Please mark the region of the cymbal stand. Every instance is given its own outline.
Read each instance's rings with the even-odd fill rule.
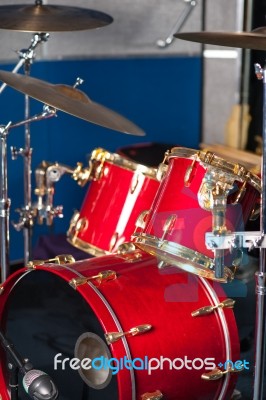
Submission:
[[[1,155],[0,185],[0,232],[1,236],[0,249],[1,282],[5,281],[9,275],[9,218],[11,201],[8,197],[8,188],[7,165],[7,138],[10,129],[33,122],[49,118],[56,115],[54,111],[49,109],[38,115],[32,117],[27,120],[14,124],[9,123],[5,126],[0,126]]]
[[[31,172],[32,150],[30,143],[30,127],[27,122],[25,125],[25,142],[24,149],[17,150],[13,150],[12,157],[14,160],[20,154],[24,159],[24,206],[23,211],[19,213],[24,215],[22,216],[17,224],[13,224],[16,230],[20,230],[23,229],[24,241],[24,263],[26,265],[31,257],[31,241],[32,237],[33,221],[31,209]],[[24,64],[24,72],[26,76],[30,75],[30,67],[32,62],[35,57],[35,49],[39,44],[47,41],[49,37],[49,33],[34,33],[31,43],[28,49],[24,49],[18,52],[20,60],[12,72],[17,72],[20,67]],[[30,113],[29,96],[25,94],[25,121],[29,120]],[[0,93],[2,92],[6,85],[4,83],[0,89]]]
[[[266,347],[266,238],[265,234],[266,230],[266,65],[262,68],[259,64],[255,64],[255,72],[259,80],[263,80],[263,127],[262,131],[263,135],[262,141],[263,145],[261,172],[261,193],[260,216],[260,232],[244,232],[226,233],[223,235],[217,236],[212,233],[206,233],[206,247],[214,251],[218,250],[227,249],[231,251],[234,249],[248,248],[250,250],[254,248],[259,248],[260,252],[259,263],[259,271],[255,274],[256,288],[256,310],[255,333],[255,363],[253,400],[264,400],[264,394],[265,355]]]
[[[177,21],[173,27],[169,35],[168,35],[166,39],[158,39],[156,43],[159,48],[165,48],[167,47],[173,42],[174,38],[174,33],[175,33],[179,32],[187,20],[190,14],[194,8],[197,4],[197,0],[183,0],[186,4],[186,6],[180,15]]]
[[[9,219],[10,199],[8,199],[7,169],[7,137],[9,132],[9,128],[11,124],[11,122],[5,126],[1,126],[0,129],[1,151],[1,155],[0,188],[0,221],[1,243],[1,253],[0,257],[1,263],[1,282],[4,282],[9,274]]]
[[[255,344],[255,364],[254,387],[254,400],[263,400],[265,363],[265,353],[266,339],[265,335],[266,331],[266,256],[266,250],[264,240],[266,229],[266,152],[266,66],[262,69],[259,64],[255,64],[255,71],[258,79],[263,80],[263,133],[262,172],[262,186],[261,205],[260,220],[261,238],[260,249],[259,270],[256,274],[256,321]]]
[[[49,33],[35,33],[32,39],[31,44],[27,50],[23,49],[17,52],[20,58],[20,60],[16,65],[12,71],[14,73],[18,72],[20,68],[24,65],[26,59],[32,60],[35,56],[34,51],[38,44],[42,43],[47,41],[49,37]],[[0,86],[0,95],[8,84],[4,83]]]

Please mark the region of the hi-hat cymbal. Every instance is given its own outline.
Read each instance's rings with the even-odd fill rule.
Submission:
[[[93,29],[105,26],[109,24],[113,21],[113,18],[106,14],[101,12],[83,8],[54,5],[42,5],[42,1],[36,1],[34,5],[20,5],[0,6],[0,29],[14,30],[28,32],[54,32],[71,31]]]
[[[174,37],[185,40],[190,41],[208,44],[224,46],[239,48],[243,48],[257,50],[266,50],[266,27],[257,28],[251,32],[209,32],[205,31],[201,32],[193,32],[175,33]]]
[[[85,93],[73,87],[66,85],[60,85],[50,84],[35,78],[30,77],[26,75],[22,75],[4,71],[0,71],[0,80],[15,89],[52,107],[70,114],[77,117],[109,129],[112,129],[123,133],[141,136],[145,135],[143,130],[128,120],[117,113],[101,105],[90,100]]]

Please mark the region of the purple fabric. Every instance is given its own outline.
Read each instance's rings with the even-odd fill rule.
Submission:
[[[80,250],[71,245],[67,240],[65,234],[55,234],[51,235],[44,235],[40,236],[36,245],[33,249],[33,259],[45,260],[48,259],[53,258],[58,255],[63,254],[69,254],[73,256],[77,260],[92,258],[91,255]]]

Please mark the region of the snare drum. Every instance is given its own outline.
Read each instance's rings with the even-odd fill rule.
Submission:
[[[167,155],[168,167],[164,164],[159,167],[163,175],[161,183],[151,208],[147,211],[141,213],[136,223],[136,231],[131,238],[137,246],[167,262],[172,263],[185,270],[204,277],[225,282],[233,277],[232,271],[226,267],[238,266],[241,261],[241,251],[237,249],[231,256],[224,252],[227,265],[224,269],[224,277],[216,278],[214,272],[215,255],[212,250],[207,249],[205,242],[205,234],[209,231],[221,236],[227,232],[244,231],[246,223],[253,215],[260,197],[261,185],[261,179],[238,164],[234,164],[216,156],[212,153],[199,151],[191,149],[176,147]]]
[[[82,205],[80,212],[76,211],[71,220],[69,229],[67,233],[68,241],[74,246],[86,252],[96,256],[112,253],[117,251],[118,247],[125,242],[130,241],[131,235],[134,231],[136,219],[141,211],[149,208],[159,187],[159,183],[156,177],[156,169],[144,166],[136,163],[117,154],[108,152],[102,149],[97,149],[92,152],[90,163],[90,178],[91,182]]]
[[[29,358],[35,368],[43,371],[49,375],[57,386],[60,400],[86,399],[93,400],[142,400],[147,399],[188,400],[214,400],[229,399],[235,385],[238,373],[230,373],[216,365],[230,360],[235,361],[239,359],[239,342],[233,310],[225,307],[230,304],[219,283],[212,282],[172,267],[162,270],[158,269],[156,258],[139,250],[122,255],[114,254],[59,266],[52,264],[37,265],[32,269],[23,268],[10,276],[1,288],[0,317],[1,327],[22,356]],[[8,400],[7,387],[7,371],[5,360],[2,354],[0,373],[0,392],[2,400]],[[26,394],[21,393],[20,399],[27,400]]]

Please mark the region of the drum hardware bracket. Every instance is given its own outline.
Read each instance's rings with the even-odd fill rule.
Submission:
[[[24,207],[24,208],[15,210],[20,213],[19,223],[11,223],[17,231],[19,231],[24,228],[31,228],[34,224],[34,218],[37,214],[37,211],[29,204]],[[57,115],[51,108],[45,110],[41,113],[22,121],[13,124],[12,125],[10,121],[9,129],[18,127],[27,124],[31,122],[39,121],[50,118]],[[31,158],[32,154],[32,148],[25,149],[21,148],[17,149],[16,147],[11,146],[11,154],[12,160],[16,160],[19,155],[23,156],[21,157]]]
[[[185,23],[188,18],[190,14],[197,4],[197,0],[184,0],[185,5],[186,5],[184,10],[182,12],[167,38],[163,40],[164,39],[158,39],[156,43],[158,47],[163,49],[167,47],[173,42],[174,38],[174,33],[179,32]]]
[[[246,248],[250,251],[255,248],[266,248],[266,238],[260,231],[254,232],[246,232],[224,233],[221,235],[216,235],[212,233],[206,233],[205,240],[206,245],[208,249],[213,250],[223,250],[228,249],[231,251],[237,248]]]
[[[34,50],[37,46],[39,44],[47,41],[49,37],[49,33],[34,33],[31,42],[31,44],[27,50],[24,49],[16,52],[19,56],[20,60],[12,71],[14,73],[16,73],[21,67],[25,62],[26,59],[27,61],[31,60],[36,57],[35,56]],[[4,83],[3,83],[0,88],[0,95],[8,84]]]
[[[44,160],[38,167],[35,172],[36,186],[35,193],[38,198],[37,204],[35,207],[38,224],[42,224],[44,219],[46,219],[46,225],[51,226],[55,217],[63,218],[63,206],[61,205],[55,207],[53,206],[54,184],[60,180],[65,173],[70,174],[73,179],[82,187],[87,183],[90,177],[90,169],[82,168],[82,163],[77,163],[77,167],[73,168],[63,164],[56,163],[50,163]],[[46,201],[44,204],[43,197],[46,196]]]
[[[152,325],[148,324],[141,324],[143,325],[136,326],[125,332],[108,332],[105,334],[105,338],[107,342],[109,345],[117,341],[123,337],[128,336],[134,336],[142,334],[147,332],[152,329]]]
[[[16,209],[15,211],[19,213],[20,217],[19,216],[19,221],[16,223],[12,221],[12,224],[16,231],[20,231],[21,229],[26,228],[33,227],[34,223],[34,218],[36,215],[36,213],[34,209],[33,208],[29,209],[24,208],[20,209]]]
[[[209,305],[209,306],[202,307],[192,312],[191,315],[192,317],[196,317],[206,315],[208,315],[212,313],[219,308],[233,308],[236,301],[230,298],[227,298],[220,303],[214,306]]]

